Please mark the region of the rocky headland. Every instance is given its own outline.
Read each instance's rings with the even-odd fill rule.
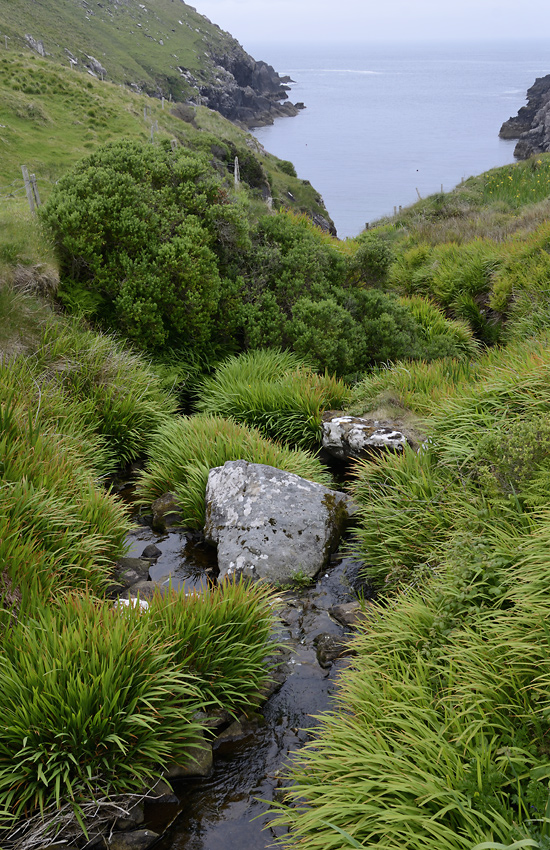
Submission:
[[[504,139],[518,139],[513,155],[519,159],[525,159],[533,155],[550,151],[550,74],[536,79],[535,83],[527,90],[527,105],[520,108],[517,116],[513,116],[503,123],[498,136]]]

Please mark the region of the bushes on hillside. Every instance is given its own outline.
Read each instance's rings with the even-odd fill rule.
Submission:
[[[112,328],[116,328],[142,348],[156,348],[184,343],[197,351],[204,350],[215,333],[225,336],[231,333],[226,298],[232,299],[223,277],[232,254],[241,250],[246,241],[246,227],[235,205],[230,203],[218,177],[204,156],[180,149],[174,152],[129,141],[109,144],[83,161],[59,182],[41,213],[54,233],[60,260],[62,280],[59,296],[70,307],[81,310]]]

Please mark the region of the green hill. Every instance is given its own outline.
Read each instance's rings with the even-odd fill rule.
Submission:
[[[293,176],[290,165],[267,153],[252,135],[207,107],[171,103],[131,91],[126,87],[75,72],[29,52],[10,50],[0,53],[0,201],[7,216],[11,218],[14,198],[25,196],[20,166],[25,165],[36,175],[42,200],[46,199],[53,184],[77,161],[104,143],[122,138],[157,142],[176,139],[178,144],[207,152],[217,160],[219,168],[232,173],[235,157],[239,157],[241,178],[256,194],[259,202],[271,195],[275,208],[281,206],[305,213],[328,228],[333,226],[318,194],[310,184]]]
[[[185,3],[171,0],[157,0],[147,6],[134,0],[109,0],[105,2],[70,0],[36,0],[31,4],[23,0],[1,1],[0,6],[0,26],[4,51],[25,50],[42,56],[48,60],[102,79],[129,86],[136,91],[180,101],[192,99],[217,109],[227,117],[249,124],[271,122],[278,114],[296,114],[294,106],[279,103],[287,98],[285,83],[270,66],[249,56],[235,39]]]

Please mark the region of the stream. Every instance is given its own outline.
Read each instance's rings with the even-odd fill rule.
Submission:
[[[214,743],[214,766],[209,776],[174,780],[172,802],[151,802],[146,805],[144,826],[162,835],[155,847],[161,850],[225,850],[233,845],[241,850],[262,850],[273,845],[274,838],[283,831],[281,827],[270,826],[269,804],[282,796],[285,769],[292,757],[309,738],[317,723],[316,716],[330,708],[338,674],[350,661],[344,656],[331,660],[339,651],[330,652],[333,644],[342,642],[351,633],[328,613],[333,606],[355,600],[359,589],[368,596],[358,577],[359,563],[350,557],[334,554],[329,565],[309,588],[282,590],[278,599],[280,622],[277,638],[283,645],[283,662],[276,677],[283,683],[252,718],[242,718],[234,733],[222,735],[219,744]],[[147,545],[154,544],[161,552],[149,571],[154,582],[192,590],[206,586],[217,573],[216,548],[205,544],[200,534],[179,529],[158,535],[148,525],[141,525],[130,535],[128,557],[139,557]]]

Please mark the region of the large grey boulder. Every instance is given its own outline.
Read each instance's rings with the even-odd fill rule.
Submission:
[[[330,454],[339,459],[345,459],[349,457],[362,458],[381,451],[401,451],[410,442],[405,434],[390,423],[350,416],[337,416],[322,423],[322,446]]]
[[[206,492],[206,514],[205,539],[218,544],[218,563],[221,578],[234,575],[266,580],[278,584],[290,584],[295,577],[314,577],[320,569],[326,565],[331,553],[336,547],[343,529],[353,512],[352,502],[347,496],[293,474],[265,465],[238,460],[226,462],[224,466],[210,470]]]

